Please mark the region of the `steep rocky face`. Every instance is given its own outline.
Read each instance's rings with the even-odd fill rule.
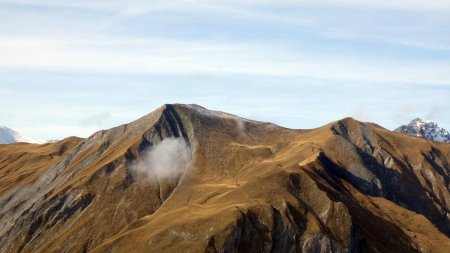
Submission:
[[[349,118],[312,130],[297,130],[287,129],[268,123],[247,120],[226,113],[211,111],[195,105],[165,105],[154,112],[126,125],[97,133],[87,139],[75,139],[51,159],[41,160],[39,173],[27,174],[22,171],[23,165],[30,166],[36,158],[24,156],[17,165],[9,165],[15,156],[5,156],[9,146],[0,146],[0,170],[3,176],[0,182],[0,243],[2,252],[446,252],[450,246],[450,220],[449,169],[450,145],[409,137]],[[180,148],[165,144],[169,139],[182,142],[191,155],[187,164],[180,170],[170,170],[179,166],[177,154],[181,154]],[[16,154],[28,152],[36,146],[12,144]],[[64,142],[46,144],[47,149],[63,146]],[[35,156],[44,157],[49,150],[38,150]],[[167,168],[174,173],[158,173],[158,168]],[[10,183],[19,179],[20,174],[22,184],[18,185]]]
[[[450,133],[446,130],[435,123],[430,121],[418,118],[413,120],[407,125],[403,125],[394,130],[397,132],[401,132],[409,135],[421,137],[434,141],[439,142],[445,142],[450,143]]]

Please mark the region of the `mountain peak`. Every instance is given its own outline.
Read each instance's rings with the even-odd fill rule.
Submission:
[[[43,143],[44,141],[32,139],[32,138],[25,136],[18,132],[12,129],[5,126],[0,125],[0,144],[8,144],[18,142],[37,143]]]
[[[429,120],[424,119],[420,118],[416,118],[412,120],[409,124],[428,124],[437,125],[436,123]]]
[[[397,132],[401,132],[409,135],[421,137],[430,140],[438,142],[446,142],[450,143],[450,136],[449,132],[440,126],[436,123],[432,121],[419,118],[415,118],[417,119],[412,120],[409,124],[400,126],[400,127],[394,130]]]

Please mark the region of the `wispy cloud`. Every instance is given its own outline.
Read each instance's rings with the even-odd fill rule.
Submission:
[[[291,127],[314,127],[345,116],[352,115],[394,127],[413,116],[448,118],[447,112],[432,107],[446,108],[450,106],[448,90],[431,90],[431,86],[450,87],[450,1],[394,0],[371,1],[355,0],[219,0],[215,1],[191,0],[124,1],[120,0],[89,1],[47,0],[0,0],[0,92],[2,96],[0,103],[0,123],[30,131],[24,133],[37,137],[60,136],[76,134],[86,136],[92,131],[130,121],[163,103],[172,102],[200,103],[206,106],[262,120],[272,120]],[[111,117],[95,123],[95,117],[102,118],[102,113],[111,111]],[[410,104],[414,111],[402,110]]]
[[[62,0],[1,0],[0,3],[9,4],[39,6],[48,6],[78,8],[84,8],[104,10],[144,9],[150,10],[172,9],[191,6],[193,8],[205,9],[209,7],[225,6],[237,8],[242,7],[267,6],[273,5],[278,6],[303,6],[307,5],[330,6],[341,6],[345,5],[372,8],[407,9],[414,9],[423,10],[434,9],[441,10],[450,8],[450,3],[445,0],[384,0],[376,1],[354,0],[263,0],[217,0],[213,1],[195,0],[152,0],[148,1],[142,0],[127,1],[117,0],[104,0],[96,1],[80,0],[76,1]]]
[[[196,0],[136,1],[122,1],[118,0],[104,1],[67,1],[45,0],[41,1],[25,0],[0,0],[0,5],[5,5],[8,24],[0,27],[9,31],[23,30],[27,25],[30,31],[21,31],[26,33],[31,31],[48,32],[58,35],[77,34],[90,36],[96,33],[109,32],[117,27],[127,30],[123,23],[133,16],[140,16],[148,22],[150,16],[161,15],[164,20],[172,20],[176,23],[188,23],[194,20],[210,22],[220,17],[232,22],[237,19],[243,21],[260,22],[264,25],[271,24],[285,26],[299,27],[328,38],[364,42],[381,43],[428,49],[443,50],[450,50],[449,37],[446,24],[450,21],[450,2],[437,0],[426,1],[418,0],[367,1],[357,0],[322,0],[318,1],[306,0],[295,1],[291,0],[275,1],[271,0],[261,1],[246,0],[240,1],[200,1]],[[76,11],[84,18],[77,19],[72,16],[66,19],[65,13],[61,14],[52,8],[61,8]],[[46,8],[47,15],[40,15],[34,18],[28,9],[36,7]],[[28,6],[25,13],[19,8],[8,8],[12,6]],[[86,14],[82,10],[88,10],[103,14]],[[15,24],[19,27],[14,27],[16,20],[22,20]],[[169,31],[160,35],[169,35]]]
[[[107,127],[111,125],[112,117],[110,113],[108,112],[102,112],[100,113],[92,114],[89,116],[83,119],[82,118],[81,124],[86,126],[103,127]]]
[[[195,73],[218,74],[237,74],[279,76],[300,76],[353,81],[417,83],[450,84],[449,62],[443,61],[415,62],[399,61],[392,63],[382,58],[363,59],[350,56],[346,58],[340,58],[340,55],[332,56],[286,48],[272,44],[256,43],[243,43],[185,40],[175,40],[128,38],[108,38],[80,39],[28,37],[0,37],[0,66],[12,68],[34,68],[44,70],[54,70],[84,72],[90,72],[94,71],[109,72],[164,74],[190,74]]]

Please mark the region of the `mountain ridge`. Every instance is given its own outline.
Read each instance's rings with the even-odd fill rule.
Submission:
[[[27,181],[18,187],[1,182],[0,203],[3,207],[0,211],[0,243],[4,252],[15,252],[18,247],[23,252],[109,252],[182,251],[226,252],[285,251],[386,252],[444,252],[450,245],[448,237],[450,196],[448,192],[450,145],[413,138],[389,131],[376,125],[346,118],[312,130],[287,129],[270,123],[249,120],[191,105],[165,105],[133,122],[110,129],[100,131],[85,139],[74,139],[71,145],[52,160],[42,162],[42,172],[38,178]],[[192,160],[182,173],[173,177],[144,179],[132,169],[137,161],[145,161],[145,154],[170,138],[183,139],[192,152]],[[0,172],[13,171],[19,175],[24,175],[20,168],[34,159],[25,157],[21,164],[5,167],[13,158],[0,159]],[[26,152],[31,144],[11,144],[19,153]],[[44,145],[49,148],[63,143],[58,142]],[[34,192],[32,199],[27,195],[30,191]],[[7,152],[0,147],[0,154]]]

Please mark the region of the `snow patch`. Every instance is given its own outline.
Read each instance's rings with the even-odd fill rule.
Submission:
[[[409,135],[421,137],[434,141],[439,142],[445,142],[450,143],[450,135],[448,131],[441,127],[436,123],[428,120],[424,120],[419,118],[416,118],[407,125],[401,126],[394,131],[401,132]]]
[[[18,142],[35,143],[42,144],[46,142],[43,140],[38,140],[25,136],[18,132],[5,126],[0,126],[0,144],[8,144]]]

